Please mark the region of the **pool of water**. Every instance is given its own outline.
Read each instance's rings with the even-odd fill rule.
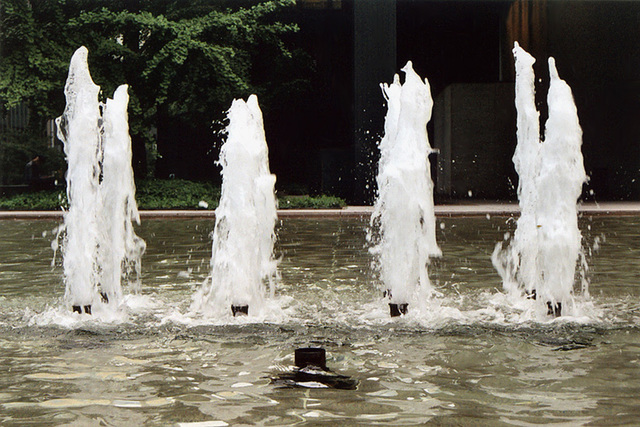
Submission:
[[[607,425],[634,424],[640,417],[640,244],[640,217],[582,217],[580,222],[589,264],[590,297],[578,297],[573,316],[554,320],[540,316],[528,303],[515,303],[500,292],[502,284],[489,259],[494,247],[516,224],[506,217],[439,219],[438,239],[444,255],[430,266],[431,279],[440,293],[429,312],[410,311],[408,316],[391,320],[374,276],[365,242],[366,221],[288,219],[279,225],[277,250],[281,275],[275,303],[283,308],[279,314],[256,321],[249,318],[207,322],[187,314],[191,297],[208,273],[212,220],[147,220],[137,229],[148,248],[143,261],[143,294],[129,299],[127,308],[117,319],[70,315],[59,303],[64,292],[59,259],[51,266],[54,221],[0,221],[0,424],[14,425],[172,425],[207,422],[199,425],[309,425],[342,423],[349,425],[529,425],[542,423]],[[329,368],[359,381],[356,390],[280,388],[271,381],[293,364],[293,349],[311,345],[326,348]]]

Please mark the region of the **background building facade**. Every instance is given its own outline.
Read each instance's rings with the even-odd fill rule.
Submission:
[[[583,151],[586,169],[590,177],[584,196],[604,200],[638,199],[640,195],[640,16],[640,2],[600,0],[590,1],[526,1],[352,0],[334,1],[308,0],[299,3],[304,10],[301,36],[323,42],[309,47],[320,72],[329,80],[337,106],[348,99],[349,108],[341,105],[322,119],[333,132],[333,137],[319,146],[320,191],[339,193],[356,202],[369,202],[375,193],[376,143],[381,135],[386,108],[379,86],[380,82],[391,82],[395,73],[410,59],[419,75],[429,78],[435,103],[429,133],[432,145],[439,150],[435,173],[437,196],[440,200],[469,198],[496,199],[515,199],[517,179],[511,160],[515,146],[514,67],[511,50],[515,41],[536,57],[537,101],[542,123],[546,120],[547,58],[555,57],[560,75],[572,87],[583,131]],[[316,21],[315,28],[305,27],[305,20]],[[338,69],[345,77],[336,79]]]

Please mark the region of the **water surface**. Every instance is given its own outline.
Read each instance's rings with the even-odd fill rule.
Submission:
[[[281,281],[277,293],[284,312],[260,324],[243,319],[224,324],[185,317],[191,297],[209,271],[211,220],[147,220],[136,231],[149,245],[143,260],[143,295],[130,300],[128,311],[119,318],[81,320],[59,308],[64,289],[59,260],[51,267],[53,221],[0,221],[0,420],[3,425],[161,425],[209,421],[213,425],[308,425],[344,423],[348,425],[526,425],[549,423],[576,425],[615,425],[636,423],[640,416],[640,286],[636,278],[640,269],[640,217],[583,217],[580,222],[589,259],[590,298],[580,298],[578,316],[553,321],[533,315],[529,307],[511,303],[500,293],[501,281],[491,265],[490,254],[506,232],[513,231],[514,221],[504,217],[480,218],[438,219],[438,240],[444,255],[430,267],[433,284],[442,294],[432,312],[391,320],[379,292],[365,243],[366,222],[355,220],[285,220],[278,229]],[[359,380],[357,390],[276,388],[270,381],[293,363],[293,349],[314,344],[327,348],[329,368]]]

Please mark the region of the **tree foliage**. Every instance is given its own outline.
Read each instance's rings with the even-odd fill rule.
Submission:
[[[56,2],[37,2],[4,0],[0,5],[0,104],[4,111],[26,102],[34,115],[46,117],[55,114],[56,106],[50,102],[58,96],[53,92],[61,88],[60,79],[68,65],[68,48],[65,43],[60,43],[59,27],[64,24],[64,17]]]
[[[148,138],[148,130],[160,120],[171,119],[209,123],[214,119],[221,119],[232,99],[254,93],[263,94],[268,80],[272,84],[283,75],[278,73],[276,80],[265,74],[294,63],[293,56],[283,41],[284,35],[297,31],[297,25],[281,21],[282,11],[293,4],[293,0],[249,1],[199,0],[192,1],[170,0],[1,0],[0,5],[0,117],[10,108],[26,102],[32,114],[31,126],[41,129],[43,121],[60,115],[64,107],[63,89],[70,57],[77,47],[84,45],[89,49],[89,65],[94,81],[102,87],[104,96],[111,96],[118,84],[129,83],[130,102],[129,109],[131,132],[134,137]],[[267,59],[274,66],[266,68],[260,64],[260,73],[256,73],[256,62]]]

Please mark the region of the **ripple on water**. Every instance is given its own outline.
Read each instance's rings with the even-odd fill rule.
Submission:
[[[149,243],[149,256],[144,264],[143,295],[128,299],[120,312],[78,317],[63,308],[59,266],[51,270],[49,255],[37,254],[36,246],[50,243],[31,229],[49,229],[47,224],[17,225],[29,233],[28,250],[37,258],[29,268],[0,277],[0,320],[0,423],[27,419],[44,424],[114,424],[205,425],[325,423],[396,424],[538,424],[543,422],[607,424],[613,415],[632,425],[640,416],[640,390],[636,382],[640,358],[640,289],[636,283],[640,252],[627,259],[637,229],[606,218],[591,221],[594,235],[613,230],[594,257],[591,271],[591,299],[578,299],[570,317],[550,320],[532,301],[513,301],[496,289],[501,287],[488,257],[505,230],[505,218],[447,221],[447,226],[438,232],[444,257],[434,263],[433,278],[441,294],[433,306],[410,305],[409,315],[392,320],[369,272],[369,256],[364,245],[363,222],[286,221],[279,232],[282,280],[278,290],[281,313],[271,316],[205,320],[187,315],[191,296],[205,277],[208,263],[210,223],[197,221],[145,222],[139,232]],[[269,378],[292,368],[294,348],[311,345],[327,348],[329,368],[358,380],[358,389],[347,391],[319,389],[277,389]],[[3,240],[0,223],[0,262],[10,239]],[[151,231],[167,244],[154,247]],[[177,275],[193,267],[190,279]],[[620,268],[622,258],[628,261],[628,268]],[[196,224],[199,238],[192,239]]]

